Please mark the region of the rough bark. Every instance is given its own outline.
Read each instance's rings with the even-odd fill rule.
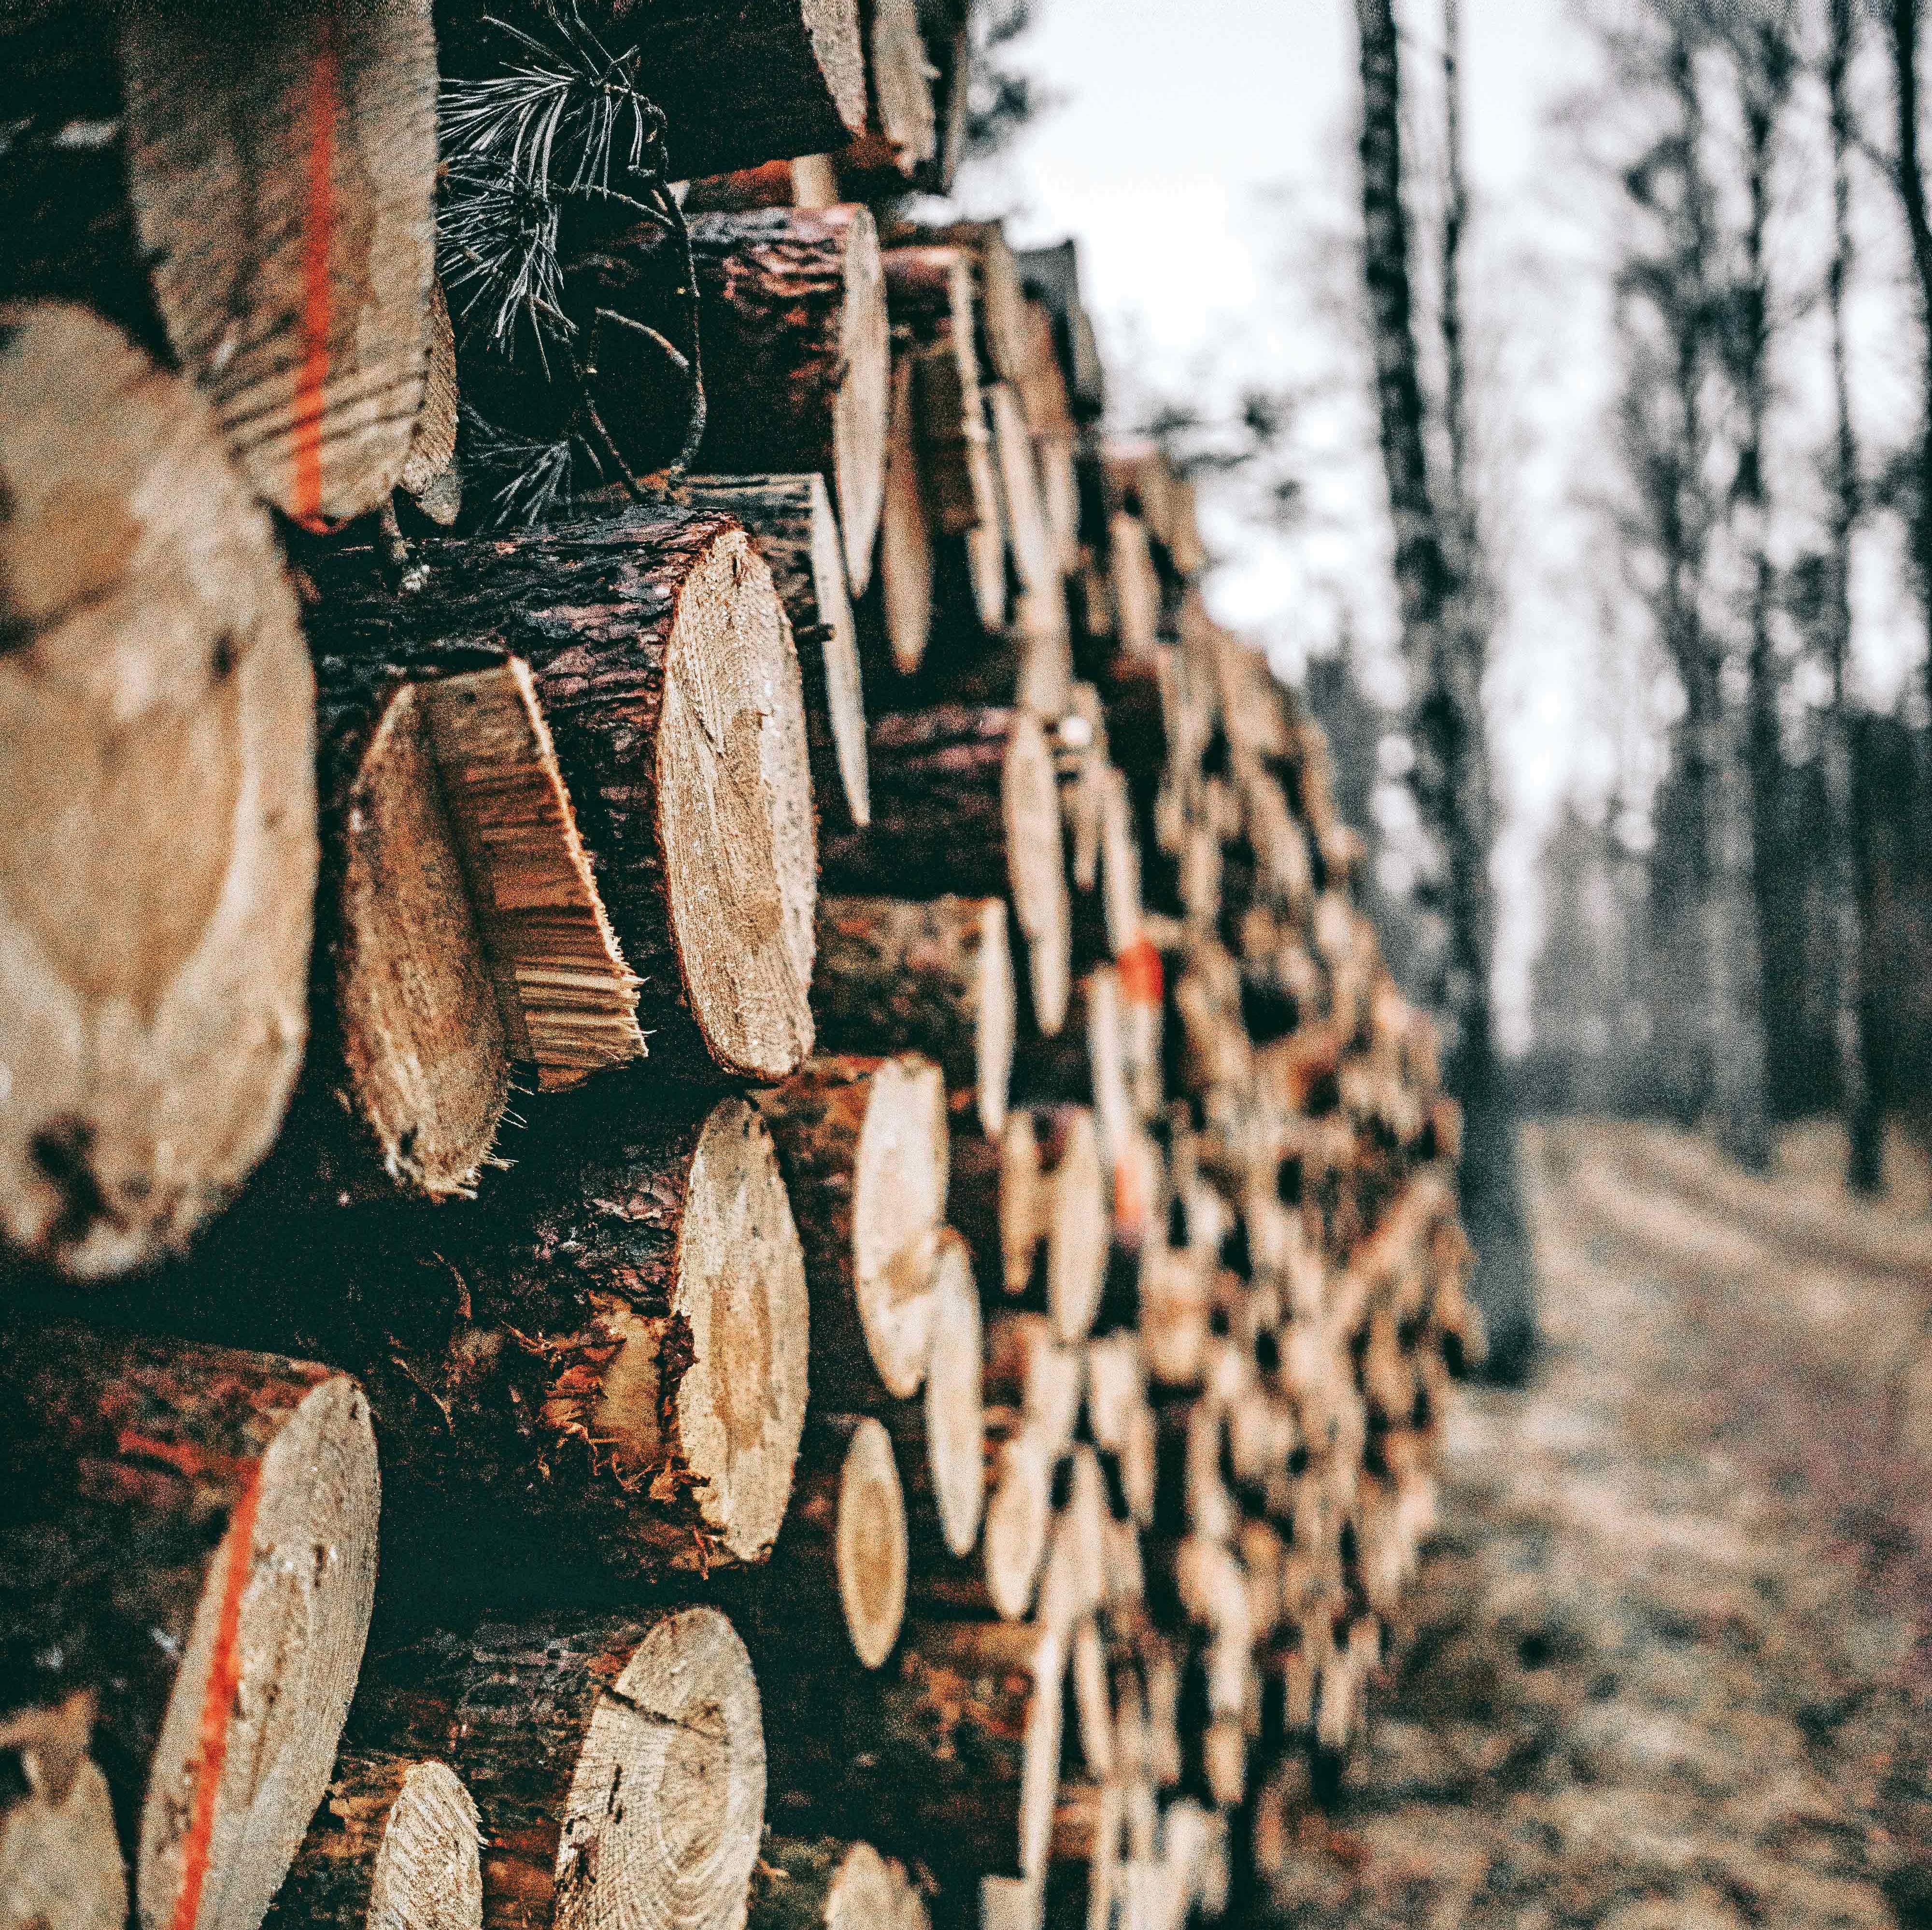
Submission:
[[[634,1924],[725,1930],[741,1922],[760,1836],[766,1775],[758,1686],[743,1646],[728,1619],[712,1607],[654,1608],[638,1616],[580,1621],[559,1616],[436,1634],[379,1658],[368,1671],[358,1697],[358,1724],[392,1748],[445,1759],[473,1796],[482,1826],[482,1921],[486,1930],[526,1930],[530,1924]]]
[[[492,540],[424,542],[428,583],[407,599],[390,595],[368,551],[340,549],[316,562],[323,593],[309,625],[318,657],[407,668],[479,643],[527,660],[615,938],[644,988],[640,1002],[652,1057],[674,1072],[772,1078],[786,1076],[809,1050],[813,886],[808,758],[797,663],[772,578],[742,530],[721,517],[653,506]]]
[[[666,143],[671,164],[685,178],[720,176],[776,161],[838,149],[864,128],[866,110],[866,72],[858,0],[760,0],[722,10],[709,0],[586,0],[582,18],[614,54],[636,47],[644,54],[644,91],[666,116]],[[488,14],[506,15],[515,25],[530,27],[543,18],[532,0],[485,7],[478,0],[463,0],[439,16],[447,71],[465,74],[497,71],[502,44],[479,30]]]
[[[443,527],[453,524],[461,511],[463,478],[457,458],[460,399],[453,326],[440,281],[433,281],[427,325],[424,392],[398,485],[429,521]]]
[[[863,1411],[916,1394],[923,1381],[931,1342],[935,1248],[946,1203],[948,1155],[944,1082],[933,1063],[914,1053],[892,1057],[830,1056],[810,1060],[790,1081],[754,1095],[772,1136],[800,1223],[812,1304],[812,1384],[820,1402],[835,1409]]]
[[[952,1622],[909,1625],[889,1666],[862,1685],[802,1680],[770,1687],[768,1715],[775,1812],[794,1828],[794,1819],[868,1817],[868,1830],[884,1847],[902,1850],[942,1871],[1036,1873],[1046,1861],[1058,1769],[1064,1649],[1057,1637],[1018,1624]]]
[[[775,1148],[754,1107],[733,1097],[692,1122],[640,1118],[636,1086],[620,1078],[590,1093],[502,1179],[494,1214],[438,1220],[430,1251],[423,1229],[382,1223],[331,1257],[343,1304],[314,1314],[335,1355],[361,1362],[375,1405],[391,1500],[422,1546],[492,1553],[527,1565],[550,1547],[626,1575],[658,1576],[763,1562],[784,1518],[805,1410],[809,1325],[805,1264]]]
[[[96,1701],[92,1691],[80,1689],[50,1706],[20,1710],[0,1721],[0,1762],[7,1764],[9,1787],[0,1800],[0,1923],[10,1930],[122,1930],[128,1920],[128,1883],[109,1788],[89,1750]]]
[[[94,1747],[134,1859],[136,1909],[146,1929],[246,1930],[259,1922],[322,1796],[362,1655],[374,1592],[378,1481],[368,1404],[354,1382],[324,1367],[270,1357],[53,1327],[10,1331],[0,1352],[0,1425],[14,1490],[0,1541],[0,1707],[10,1717],[91,1691],[100,1708]]]
[[[248,501],[224,454],[210,407],[184,380],[162,373],[109,326],[72,308],[43,304],[0,310],[0,791],[14,806],[0,839],[0,1054],[10,1082],[0,1138],[0,1229],[10,1244],[74,1275],[98,1277],[177,1248],[236,1189],[275,1134],[302,1055],[316,857],[312,678],[268,519]]]
[[[428,0],[308,0],[299,5],[225,9],[217,16],[155,4],[130,8],[120,19],[128,196],[175,356],[208,395],[236,462],[258,494],[304,527],[330,526],[382,505],[401,477],[424,391],[434,248],[436,63]]]
[[[828,1052],[921,1052],[938,1063],[950,1091],[971,1093],[980,1130],[995,1139],[1004,1127],[1015,1027],[1015,1004],[1006,906],[1002,899],[947,896],[924,901],[826,896],[820,899],[812,996],[818,1041]]]
[[[869,822],[869,793],[866,750],[866,710],[854,614],[847,587],[838,527],[823,475],[686,478],[678,495],[695,509],[736,517],[771,572],[791,628],[804,679],[806,725],[812,756],[814,791],[821,811],[839,799],[850,823],[862,828]]]
[[[401,1923],[427,1930],[480,1930],[482,1913],[480,1823],[475,1805],[459,1777],[440,1760],[357,1745],[352,1722],[322,1805],[265,1920],[268,1930],[384,1930]]]
[[[695,465],[709,473],[819,472],[826,476],[838,509],[848,581],[856,594],[869,581],[884,485],[890,378],[886,301],[876,228],[867,209],[844,205],[830,209],[700,215],[691,225],[700,296],[708,427]]]
[[[868,739],[874,782],[874,822],[865,833],[828,833],[822,848],[823,875],[830,890],[922,896],[941,890],[1008,898],[1024,944],[1034,1009],[1043,1030],[1056,1031],[1065,1009],[1069,910],[1060,835],[1058,795],[1050,751],[1039,722],[1021,710],[940,706],[926,711],[886,716],[874,722]]]
[[[1024,293],[1015,257],[998,221],[965,220],[934,227],[902,222],[889,229],[886,239],[890,246],[951,246],[964,248],[973,259],[979,314],[979,339],[986,371],[994,380],[1017,380],[1024,371],[1027,352]]]

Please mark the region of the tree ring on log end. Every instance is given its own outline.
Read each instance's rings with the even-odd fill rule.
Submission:
[[[482,1920],[481,1829],[476,1805],[461,1780],[443,1763],[431,1760],[414,1764],[408,1771],[389,1813],[372,1871],[366,1930],[476,1930]]]
[[[985,1502],[985,1446],[982,1391],[982,1328],[978,1295],[967,1241],[949,1228],[942,1232],[934,1278],[932,1336],[924,1397],[928,1474],[942,1535],[949,1551],[962,1558],[970,1553],[978,1537]]]
[[[982,1129],[989,1137],[998,1137],[1005,1123],[1017,1026],[1016,995],[1005,901],[995,899],[983,902],[978,968],[979,984],[976,1011],[975,1053],[978,1112]]]
[[[1047,1229],[1046,1291],[1048,1307],[1057,1339],[1069,1345],[1082,1340],[1091,1329],[1105,1285],[1112,1238],[1108,1191],[1094,1114],[1084,1106],[1055,1108],[1055,1156],[1045,1183],[1051,1203]]]
[[[903,1494],[888,1433],[878,1419],[866,1416],[855,1429],[842,1468],[837,1513],[836,1563],[839,1592],[848,1632],[860,1659],[868,1669],[880,1667],[895,1642],[904,1616],[908,1577],[908,1534]]]
[[[806,1401],[808,1310],[802,1251],[773,1145],[763,1121],[743,1100],[724,1100],[708,1116],[688,1171],[686,1211],[680,1235],[673,1312],[688,1322],[693,1357],[678,1385],[675,1414],[686,1467],[704,1484],[694,1493],[700,1514],[730,1554],[741,1562],[758,1559],[775,1540],[788,1505]]]
[[[810,794],[807,743],[795,655],[770,573],[740,530],[724,531],[683,581],[667,648],[663,705],[656,753],[660,848],[664,854],[670,915],[686,998],[719,1068],[733,1076],[768,1080],[786,1077],[809,1052],[813,1035],[808,994],[813,953],[816,881],[809,818],[796,805]]]
[[[853,593],[862,593],[870,581],[875,540],[884,503],[887,434],[890,416],[891,362],[884,270],[875,221],[868,209],[852,209],[844,249],[844,302],[839,336],[844,367],[835,403],[832,431],[835,493],[844,521],[842,530],[848,579]]]
[[[766,1768],[760,1703],[751,1662],[730,1621],[716,1610],[700,1606],[669,1612],[649,1628],[618,1676],[599,1699],[572,1778],[557,1853],[554,1930],[730,1930],[743,1920],[746,1893],[762,1831]]]
[[[256,1930],[326,1789],[361,1661],[374,1596],[379,1483],[368,1400],[352,1382],[338,1375],[307,1393],[268,1445],[244,1500],[237,1505],[196,1613],[156,1741],[140,1815],[136,1892],[144,1930]],[[212,1790],[202,1784],[212,1757],[217,1778]]]
[[[1052,1037],[1064,1022],[1070,989],[1070,905],[1065,872],[1058,783],[1051,749],[1039,720],[1024,713],[1014,714],[1002,772],[1003,819],[1008,848],[1010,884],[1016,919],[1024,941],[1035,1022],[1042,1033]]]
[[[268,518],[248,500],[224,452],[209,407],[187,381],[161,372],[110,326],[77,308],[46,303],[0,308],[0,794],[10,806],[0,838],[0,1058],[8,1086],[0,1118],[0,1235],[75,1276],[98,1277],[156,1258],[228,1199],[273,1139],[300,1062],[307,1028],[308,973],[316,863],[313,676]]]
[[[943,1218],[950,1148],[944,1079],[936,1064],[914,1053],[882,1060],[872,1075],[854,1162],[853,1208],[854,1278],[860,1314],[869,1353],[888,1391],[897,1398],[910,1398],[923,1383],[931,1343],[934,1235]]]

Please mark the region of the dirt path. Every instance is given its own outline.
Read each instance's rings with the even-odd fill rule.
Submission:
[[[1378,1721],[1331,1817],[1308,1823],[1274,1920],[1295,1925],[1484,1930],[1714,1930],[1932,1925],[1932,1237],[1906,1221],[1844,1211],[1724,1171],[1692,1144],[1643,1128],[1565,1124],[1533,1130],[1528,1149],[1548,1356],[1529,1389],[1467,1395],[1451,1425],[1441,1541],[1427,1561],[1413,1602],[1413,1631],[1378,1700]]]

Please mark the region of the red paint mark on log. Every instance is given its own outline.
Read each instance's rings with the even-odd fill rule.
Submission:
[[[1162,999],[1163,981],[1162,964],[1159,950],[1144,935],[1129,946],[1115,962],[1122,996],[1130,1004],[1149,1007],[1160,1007]]]
[[[302,274],[302,359],[293,409],[292,515],[304,527],[316,530],[327,527],[322,514],[321,440],[324,384],[328,371],[331,286],[329,256],[333,222],[332,175],[338,72],[332,24],[325,13],[311,72],[310,96],[310,137]]]
[[[180,1881],[170,1930],[194,1930],[208,1868],[217,1806],[227,1748],[230,1715],[240,1682],[242,1665],[238,1640],[242,1597],[251,1568],[259,1482],[252,1473],[234,1509],[227,1536],[228,1557],[213,1654],[202,1697],[193,1817],[183,1847]]]
[[[241,1479],[252,1487],[256,1463],[252,1460],[221,1454],[198,1447],[193,1443],[164,1441],[123,1428],[116,1435],[116,1451],[122,1455],[158,1460],[194,1480],[212,1476]]]

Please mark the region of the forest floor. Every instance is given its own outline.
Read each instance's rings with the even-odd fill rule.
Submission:
[[[1370,1733],[1328,1812],[1306,1819],[1268,1919],[1301,1930],[1785,1930],[1785,1926],[1932,1926],[1932,1223],[1885,1206],[1851,1207],[1802,1158],[1769,1180],[1744,1176],[1691,1138],[1645,1127],[1562,1121],[1527,1133],[1546,1352],[1527,1388],[1466,1390],[1449,1423],[1440,1533],[1412,1592],[1408,1630],[1376,1694]]]

